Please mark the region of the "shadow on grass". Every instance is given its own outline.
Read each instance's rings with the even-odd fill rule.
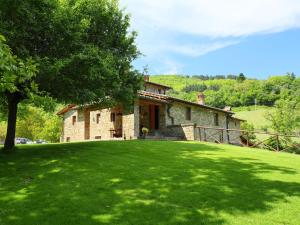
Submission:
[[[214,146],[175,142],[111,142],[32,146],[25,146],[11,155],[0,155],[0,224],[61,224],[200,224],[224,224],[228,222],[220,214],[225,213],[231,215],[246,215],[253,212],[265,212],[272,209],[271,204],[280,201],[286,201],[287,196],[300,196],[299,183],[263,178],[263,175],[278,173],[292,175],[297,172],[293,169],[271,165],[254,158],[239,156],[233,157],[223,155],[224,149]]]

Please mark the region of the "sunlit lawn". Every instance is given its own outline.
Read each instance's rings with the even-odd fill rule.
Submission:
[[[78,225],[101,224],[155,225],[176,224],[229,224],[296,225],[300,224],[300,157],[296,155],[241,148],[229,146],[200,144],[201,143],[134,141],[126,142],[103,142],[51,145],[21,146],[15,153],[8,155],[0,154],[0,225]]]

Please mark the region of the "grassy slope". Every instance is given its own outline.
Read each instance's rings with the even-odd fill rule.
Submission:
[[[203,81],[199,79],[190,77],[191,78],[186,78],[185,76],[173,75],[156,75],[154,76],[150,76],[150,81],[157,83],[163,84],[169,86],[171,86],[174,90],[179,91],[180,91],[185,87],[189,85],[196,84],[201,84],[205,83],[207,85],[213,85],[220,84],[220,85],[225,83],[230,84],[237,82],[233,80],[211,80]]]
[[[248,122],[253,124],[256,129],[260,129],[263,127],[267,126],[269,127],[270,126],[270,122],[266,120],[265,115],[267,112],[271,112],[273,109],[272,107],[258,106],[256,108],[253,106],[249,107],[243,107],[234,109],[235,113],[236,113],[235,116],[239,118],[247,120]]]
[[[300,157],[291,154],[277,153],[222,145],[176,142],[127,141],[129,142],[103,142],[34,146],[22,146],[16,153],[9,155],[0,155],[0,225],[30,225],[39,224],[48,225],[57,224],[61,225],[118,224],[235,224],[261,224],[265,225],[274,224],[299,224],[300,218]]]

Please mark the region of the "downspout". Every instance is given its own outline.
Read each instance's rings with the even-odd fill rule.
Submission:
[[[174,116],[173,118],[170,114],[170,111],[173,106],[171,103],[169,104],[167,104],[167,115],[171,120],[171,124],[174,125]]]

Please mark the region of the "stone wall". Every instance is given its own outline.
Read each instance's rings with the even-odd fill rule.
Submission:
[[[229,143],[236,144],[240,144],[240,140],[241,132],[239,131],[232,131],[228,132],[230,133]],[[233,118],[230,118],[229,121],[229,129],[239,130],[241,129],[240,124],[241,126],[241,121]]]
[[[83,141],[84,139],[84,111],[82,110],[72,110],[64,114],[63,120],[64,120],[63,134],[62,141],[64,142],[71,141]],[[73,116],[76,116],[76,121],[73,126]]]
[[[122,110],[119,108],[115,108],[111,109],[85,109],[89,115],[90,119],[89,123],[90,123],[89,133],[90,133],[88,140],[107,140],[111,139],[111,134],[112,134],[110,130],[122,129],[123,117]],[[78,141],[82,141],[86,140],[85,137],[85,125],[84,110],[79,109],[77,110],[72,110],[64,114],[63,136],[61,141],[64,142],[70,141],[71,142]],[[115,113],[115,122],[111,121],[111,113]],[[73,126],[72,119],[75,115],[77,120]],[[100,115],[99,119],[99,123],[97,123],[97,117],[98,113]]]
[[[217,140],[221,140],[226,143],[233,143],[238,144],[239,140],[240,132],[236,131],[225,132],[216,132],[216,130],[206,130],[205,135],[203,129],[199,130],[196,126],[203,126],[219,128],[226,128],[226,113],[211,110],[187,104],[179,103],[175,103],[168,109],[167,105],[157,103],[160,107],[160,131],[166,136],[175,137],[179,137],[186,140],[204,140],[214,142]],[[149,112],[149,104],[157,104],[152,102],[146,104],[145,101],[137,100],[134,105],[133,109],[128,113],[124,113],[120,108],[108,109],[89,109],[90,123],[90,140],[107,140],[111,139],[111,129],[122,129],[122,134],[124,139],[135,139],[139,137],[140,129],[140,125],[149,126],[149,119],[146,114]],[[64,114],[64,121],[62,141],[85,141],[85,132],[84,109],[79,109],[77,110],[72,110]],[[229,117],[229,129],[240,129],[240,121]],[[191,116],[190,120],[187,120],[186,115],[186,108],[191,107]],[[216,113],[218,113],[219,125],[216,127],[214,119]],[[115,122],[111,122],[111,114],[112,112],[116,114],[116,118]],[[76,121],[74,125],[72,123],[73,116],[76,116]],[[97,123],[97,115],[100,114],[99,123]],[[140,116],[139,108],[145,116]]]
[[[123,119],[123,138],[127,140],[139,138],[139,105],[136,103],[135,103],[133,108],[133,112],[125,113],[124,112]]]
[[[223,131],[219,131],[219,132],[215,129],[206,129],[204,134],[204,130],[196,128],[194,127],[200,126],[216,128],[226,128],[227,114],[222,112],[212,110],[186,104],[178,103],[174,103],[169,109],[169,114],[166,112],[167,129],[165,129],[164,133],[169,136],[173,136],[180,137],[187,140],[204,140],[211,142],[221,142],[228,143],[234,140],[237,140],[233,143],[237,143],[239,135],[239,132],[229,132],[229,141],[228,138],[227,132]],[[240,129],[240,121],[235,119],[229,119],[229,129]],[[187,107],[191,108],[191,116],[190,120],[187,120],[186,115],[186,109]],[[215,124],[215,116],[216,112],[218,115],[218,125]]]
[[[121,111],[122,110],[110,109],[101,109],[103,110],[98,110],[90,111],[90,140],[95,140],[99,139],[104,140],[108,140],[111,138],[111,134],[110,130],[113,130],[122,129],[122,115],[120,115]],[[115,113],[115,122],[111,122],[111,113]],[[99,119],[99,123],[97,123],[97,117],[98,113],[100,115]]]
[[[166,93],[166,89],[162,87],[160,87],[156,85],[151,85],[153,84],[146,83],[145,86],[144,91],[145,91],[158,94],[164,94]]]
[[[166,113],[166,116],[167,126],[183,124],[193,123],[199,126],[223,127],[224,129],[226,126],[226,114],[221,112],[211,110],[195,106],[187,105],[189,104],[174,103],[170,109],[170,116],[174,118],[174,124],[172,124],[172,119]],[[187,120],[186,117],[186,109],[187,107],[191,108],[191,120]],[[219,121],[219,125],[215,126],[214,121],[214,114],[218,112]]]

